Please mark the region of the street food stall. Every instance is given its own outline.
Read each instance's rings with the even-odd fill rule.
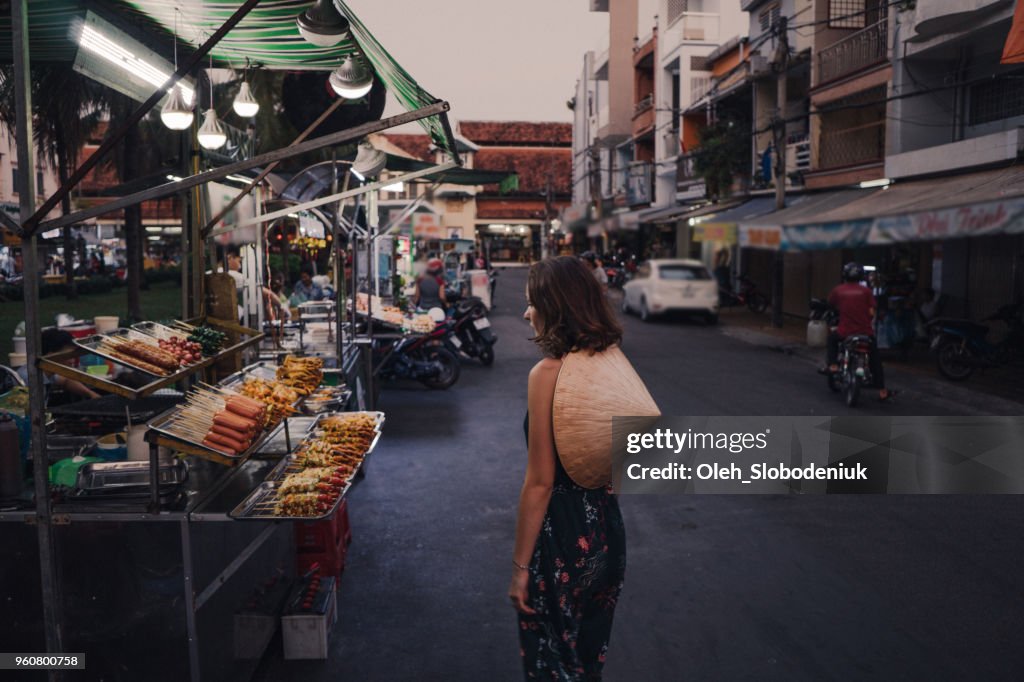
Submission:
[[[419,121],[449,161],[402,175],[406,181],[457,168],[460,162],[447,116],[448,105],[425,92],[387,53],[343,1],[318,1],[295,17],[292,0],[199,3],[191,7],[188,32],[178,30],[179,11],[157,0],[120,0],[86,11],[77,3],[11,3],[13,60],[17,100],[20,221],[0,213],[5,227],[22,237],[29,404],[23,412],[31,433],[24,473],[31,484],[0,501],[0,532],[8,549],[0,560],[3,619],[0,635],[10,651],[62,653],[83,651],[91,678],[160,680],[248,680],[277,628],[283,631],[286,658],[326,657],[326,633],[337,611],[334,595],[351,535],[347,514],[348,495],[381,436],[385,415],[372,409],[372,370],[366,361],[373,325],[358,325],[341,310],[304,310],[308,321],[334,323],[332,354],[272,353],[264,360],[262,320],[244,327],[236,317],[237,296],[230,272],[217,273],[211,258],[217,236],[264,225],[286,214],[365,198],[371,207],[382,184],[369,175],[355,184],[333,182],[329,195],[268,212],[258,200],[251,215],[230,213],[286,158],[355,143],[373,132]],[[43,356],[39,315],[39,235],[151,200],[177,195],[183,200],[182,318],[116,327],[75,340],[75,348]],[[185,86],[206,62],[224,69],[244,61],[258,43],[262,68],[318,72],[319,91],[330,70],[334,97],[290,146],[261,153],[205,154],[197,145],[223,145],[227,135],[210,110],[201,128],[183,102]],[[35,196],[30,67],[33,60],[72,62],[108,87],[143,89],[136,110],[39,206]],[[56,217],[50,213],[155,105],[161,104],[164,124],[182,132],[182,176]],[[74,410],[50,411],[44,401],[44,373],[71,378],[109,396],[77,404]],[[202,197],[203,186],[258,169],[260,173],[216,211]],[[105,57],[116,42],[132,45],[140,61],[168,64],[165,73]],[[123,369],[132,382],[92,372],[75,358],[98,357]],[[373,220],[349,234],[350,249],[375,242],[380,226]],[[386,93],[398,100],[407,112],[380,120]],[[74,430],[83,427],[125,429],[96,440]],[[249,278],[242,301],[260,300],[259,278]],[[322,638],[295,636],[312,622]],[[333,248],[338,248],[339,219],[333,220]],[[345,126],[330,118],[346,108]]]

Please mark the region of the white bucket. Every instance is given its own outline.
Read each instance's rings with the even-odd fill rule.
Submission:
[[[144,440],[147,429],[144,423],[131,428],[127,433],[128,450],[127,459],[131,461],[149,461],[150,444]],[[158,460],[163,463],[169,462],[172,458],[172,453],[168,448],[162,447],[158,447]]]
[[[807,346],[817,348],[825,347],[827,343],[827,339],[829,331],[827,323],[823,320],[809,320],[807,327]]]
[[[19,354],[24,354],[27,352],[26,345],[26,341],[25,337],[19,336],[12,337],[13,347],[13,352]]]
[[[115,316],[96,316],[93,321],[96,331],[99,334],[109,333],[118,329],[119,327],[119,317]]]
[[[12,368],[16,368],[24,366],[27,364],[27,355],[24,353],[9,353],[9,366]]]

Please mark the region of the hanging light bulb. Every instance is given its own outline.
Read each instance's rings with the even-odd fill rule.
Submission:
[[[193,110],[186,104],[180,87],[176,86],[171,89],[161,112],[161,119],[165,126],[172,130],[184,130],[191,126],[194,118]]]
[[[362,179],[378,176],[385,169],[386,163],[386,154],[372,146],[365,138],[359,145],[356,158],[352,166],[352,172]]]
[[[356,52],[346,56],[342,64],[329,76],[329,82],[334,91],[340,96],[347,99],[359,99],[368,94],[373,85],[374,73],[362,56]]]
[[[332,0],[317,0],[311,6],[297,16],[296,22],[300,35],[309,42],[316,46],[325,47],[333,46],[339,43],[349,35],[349,21],[337,11]]]
[[[247,118],[253,117],[258,113],[260,105],[253,96],[248,82],[243,82],[233,102],[233,109],[239,116]]]
[[[161,119],[165,126],[172,130],[184,130],[192,125],[194,118],[192,108],[186,104],[181,87],[176,84],[169,93],[161,112]],[[177,14],[175,14],[174,31],[174,63],[176,73],[178,68],[177,59]]]
[[[215,110],[211,108],[205,114],[204,121],[198,132],[198,140],[201,146],[211,150],[218,149],[226,143],[227,137],[217,117]]]

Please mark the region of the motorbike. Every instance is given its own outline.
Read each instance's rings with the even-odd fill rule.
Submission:
[[[493,346],[498,341],[491,328],[486,308],[478,296],[457,300],[454,306],[452,316],[447,323],[449,331],[448,343],[453,344],[458,351],[470,357],[479,359],[484,366],[490,366],[495,360]]]
[[[770,303],[770,299],[758,289],[755,283],[744,275],[739,275],[738,280],[740,286],[738,291],[719,287],[720,306],[728,307],[746,306],[752,312],[760,314],[766,311]]]
[[[414,379],[432,389],[447,389],[456,383],[460,374],[460,363],[458,357],[446,344],[448,333],[447,325],[443,323],[427,334],[390,339],[375,338],[373,344],[373,356],[375,371],[382,379]]]
[[[941,318],[930,321],[927,325],[931,339],[930,346],[936,356],[937,368],[944,377],[953,381],[962,381],[968,379],[978,367],[993,367],[1024,359],[1024,324],[1021,304],[1009,304],[1001,307],[979,323],[964,319]],[[983,322],[1002,321],[1009,331],[1003,340],[993,343],[987,339],[990,328]]]
[[[874,382],[870,367],[870,356],[873,339],[865,335],[853,335],[845,338],[840,344],[838,359],[838,371],[832,372],[825,370],[827,385],[834,392],[843,393],[845,404],[849,407],[855,407],[859,400],[860,391],[863,386],[873,386]],[[838,312],[826,302],[820,299],[811,299],[811,320],[825,320],[830,330],[834,329],[838,324]]]

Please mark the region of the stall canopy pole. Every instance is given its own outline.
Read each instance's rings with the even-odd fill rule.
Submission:
[[[248,185],[203,228],[202,234],[206,235],[246,196],[268,176],[279,165],[280,161],[275,161],[262,170]],[[291,147],[304,141],[329,116],[346,100],[340,97],[329,107],[311,124],[287,146]]]
[[[127,132],[139,123],[143,118],[185,74],[189,73],[226,34],[230,31],[258,4],[260,0],[247,0],[216,32],[191,55],[187,58],[163,86],[159,88],[126,119],[123,125],[77,168],[62,186],[27,220],[23,224],[23,235],[28,236],[34,233],[39,227],[43,217],[77,186],[80,181],[100,162],[107,153],[123,139]]]
[[[41,328],[39,316],[39,274],[36,236],[31,234],[23,239],[23,279],[27,361],[29,385],[32,454],[44,626],[47,650],[51,654],[62,653],[61,616],[61,601],[52,528],[47,455],[44,424],[45,401],[43,377],[37,361],[41,354]],[[17,132],[17,146],[20,211],[22,216],[30,216],[35,208],[35,153],[33,147],[33,134],[29,47],[29,30],[27,0],[15,0],[12,4],[12,16]],[[58,679],[56,670],[49,673],[51,681]]]
[[[362,138],[370,134],[439,114],[449,109],[448,102],[439,102],[423,108],[327,135],[292,146],[276,150],[245,160],[237,162],[119,198],[99,206],[80,210],[73,213],[40,223],[37,228],[47,231],[109,213],[145,201],[159,199],[181,191],[277,161],[290,158],[326,147]]]

